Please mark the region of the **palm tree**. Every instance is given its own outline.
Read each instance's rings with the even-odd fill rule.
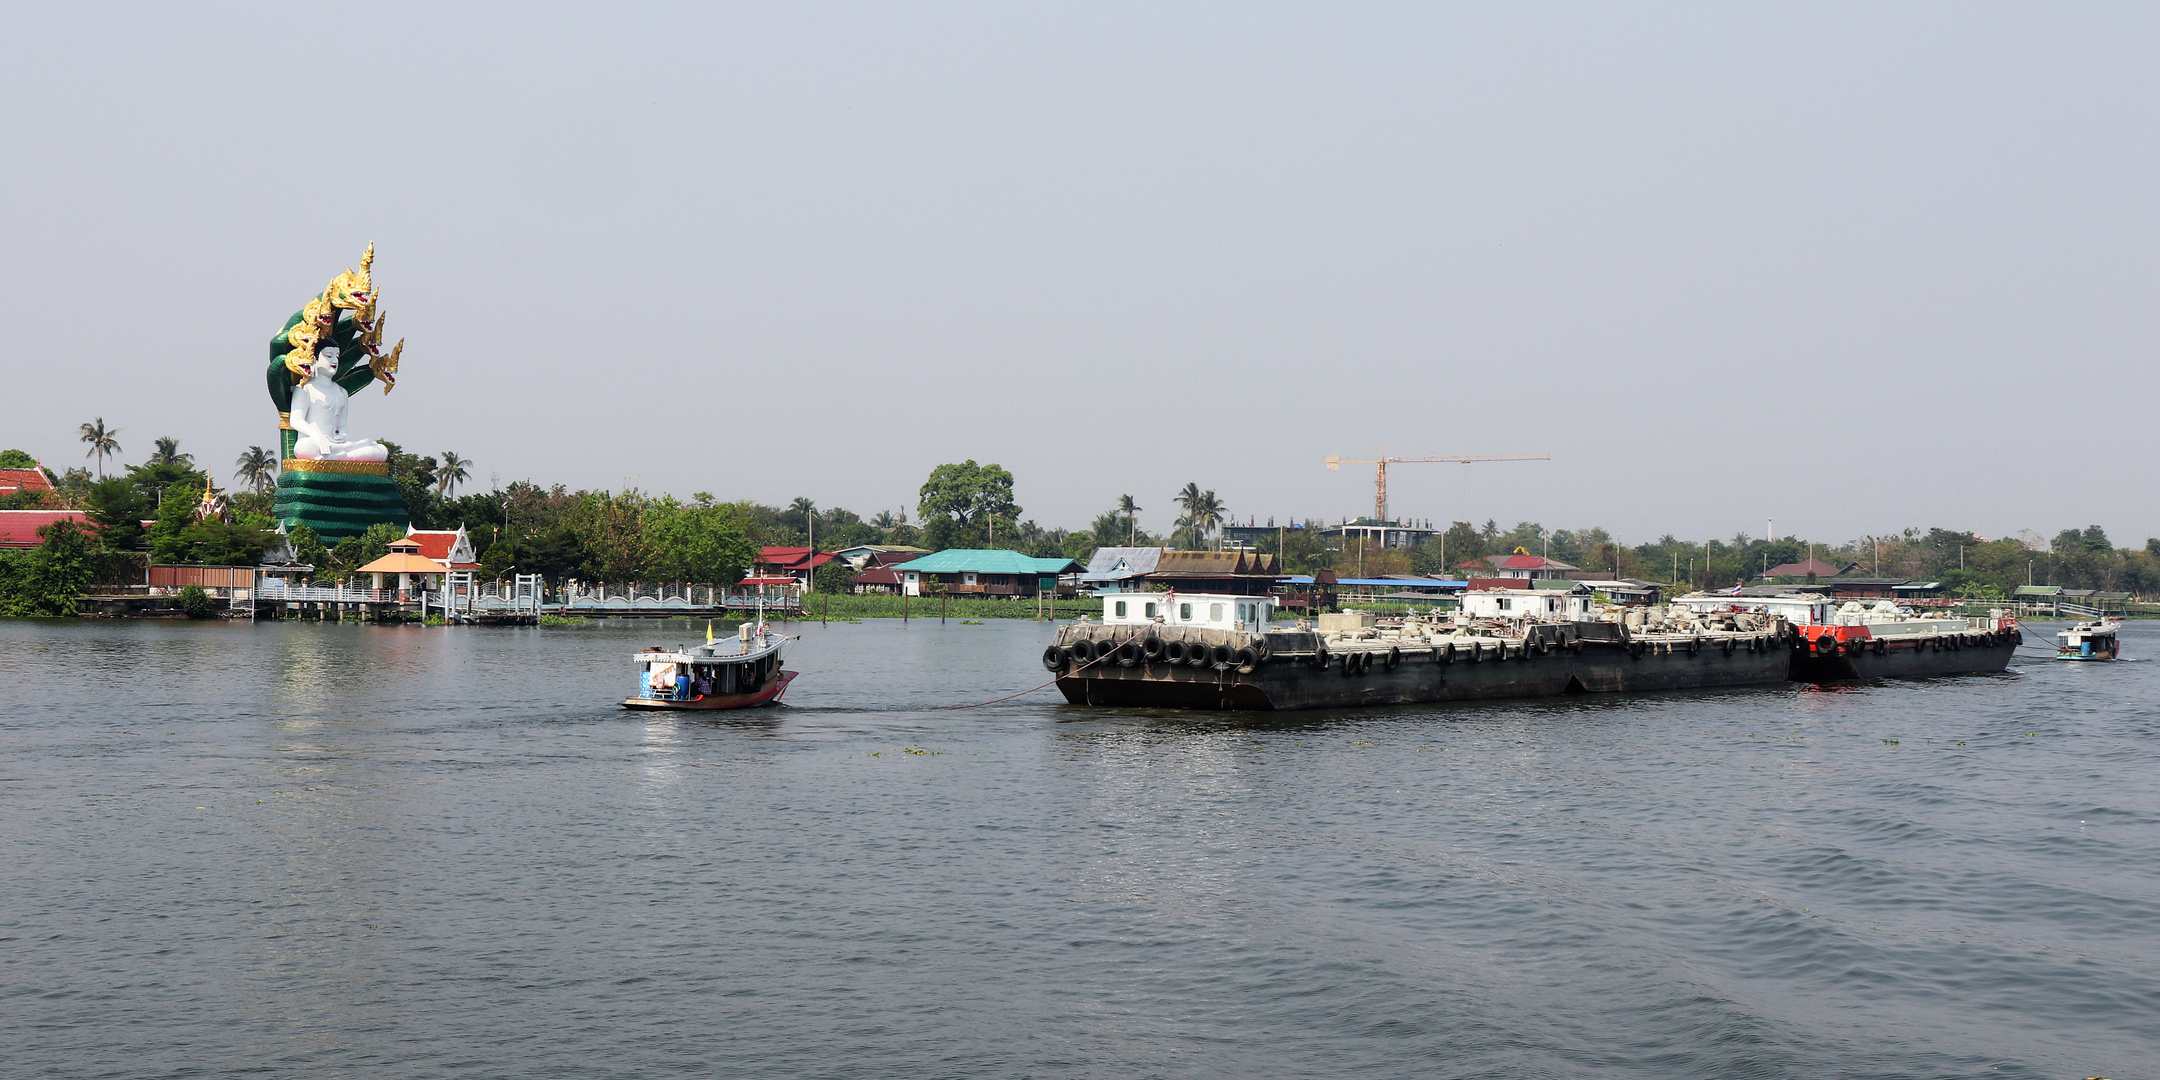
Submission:
[[[1195,483],[1188,483],[1175,500],[1183,510],[1178,523],[1187,534],[1189,546],[1197,549],[1206,535],[1220,526],[1223,520],[1224,506],[1212,490],[1202,492]]]
[[[1201,538],[1217,531],[1223,523],[1226,509],[1213,490],[1208,490],[1202,494],[1199,504],[1192,510],[1193,524]]]
[[[85,455],[97,457],[99,477],[103,478],[102,466],[106,455],[118,455],[122,449],[115,437],[120,429],[108,429],[100,416],[92,423],[83,423],[79,429],[82,442],[90,444],[91,448]]]
[[[166,436],[154,440],[155,450],[146,463],[153,465],[175,465],[185,468],[193,468],[192,455],[178,452],[179,440],[175,437]]]
[[[279,463],[274,454],[259,446],[251,446],[236,460],[237,476],[259,493],[274,485]]]
[[[869,524],[880,530],[889,530],[893,528],[899,523],[891,511],[881,511],[870,520]]]
[[[473,463],[470,459],[466,459],[454,452],[445,451],[440,454],[441,461],[436,474],[438,494],[446,496],[454,492],[455,487],[468,479],[470,475],[469,468]]]
[[[814,528],[815,506],[814,502],[806,497],[797,497],[791,502],[789,510],[802,515],[805,523],[806,543],[814,549]]]
[[[1089,536],[1095,547],[1109,547],[1115,545],[1116,526],[1124,524],[1117,509],[1096,517],[1090,527]]]
[[[1136,514],[1139,509],[1133,496],[1126,494],[1119,497],[1118,511],[1126,516],[1128,528],[1128,546],[1133,546],[1136,542]]]

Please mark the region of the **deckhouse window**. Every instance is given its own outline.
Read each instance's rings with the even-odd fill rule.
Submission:
[[[1119,618],[1124,618],[1127,614],[1127,603],[1121,600],[1115,602],[1115,615]]]
[[[1147,602],[1144,606],[1145,617],[1151,620],[1157,616],[1158,612],[1158,604],[1151,602]]]
[[[1179,618],[1181,622],[1192,620],[1192,605],[1189,603],[1180,603],[1179,608]]]
[[[1209,622],[1219,622],[1223,620],[1224,606],[1219,603],[1210,604]]]

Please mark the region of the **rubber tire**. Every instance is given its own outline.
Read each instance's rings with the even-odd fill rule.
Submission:
[[[1385,670],[1394,671],[1400,664],[1402,657],[1400,647],[1391,646],[1384,659]]]
[[[1164,652],[1166,661],[1173,666],[1183,663],[1186,657],[1186,650],[1185,643],[1182,640],[1167,642]]]
[[[1205,644],[1193,643],[1188,645],[1188,665],[1196,668],[1205,667],[1211,662],[1211,651]]]
[[[1085,638],[1077,639],[1070,647],[1069,650],[1075,661],[1082,665],[1093,663],[1098,654],[1092,641]]]
[[[1217,644],[1212,647],[1210,654],[1211,664],[1220,665],[1228,664],[1232,662],[1234,654],[1230,647],[1224,644]]]
[[[1141,641],[1141,651],[1143,660],[1151,664],[1159,662],[1163,659],[1166,651],[1166,644],[1159,637],[1151,635]]]
[[[1042,658],[1044,668],[1052,673],[1062,675],[1070,664],[1070,656],[1065,650],[1054,644],[1046,648]]]
[[[1444,642],[1434,647],[1434,656],[1437,663],[1443,665],[1451,665],[1454,661],[1455,648],[1453,642]]]
[[[1128,639],[1116,649],[1116,662],[1119,667],[1130,668],[1138,665],[1142,658],[1142,648],[1136,640]]]
[[[1249,646],[1238,649],[1233,656],[1233,661],[1239,673],[1249,675],[1256,671],[1262,660],[1255,649]]]

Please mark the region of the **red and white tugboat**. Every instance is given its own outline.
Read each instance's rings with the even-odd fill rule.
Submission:
[[[800,584],[792,577],[751,577],[741,584],[759,586],[759,602],[755,620],[743,624],[734,639],[714,639],[708,624],[707,641],[696,648],[668,650],[654,646],[632,656],[640,668],[637,694],[621,702],[624,708],[670,710],[717,710],[745,708],[777,704],[798,672],[782,669],[784,645],[793,636],[773,633],[765,620],[764,604],[766,587],[796,588]]]

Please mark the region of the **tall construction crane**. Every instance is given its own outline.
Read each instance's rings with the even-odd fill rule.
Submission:
[[[1411,456],[1389,455],[1384,443],[1378,459],[1350,460],[1331,455],[1323,460],[1329,470],[1338,472],[1342,464],[1374,464],[1376,468],[1375,503],[1375,518],[1379,521],[1388,521],[1387,469],[1390,463],[1424,462],[1449,462],[1466,464],[1476,462],[1542,460],[1551,460],[1550,454],[1504,455],[1431,455]]]

